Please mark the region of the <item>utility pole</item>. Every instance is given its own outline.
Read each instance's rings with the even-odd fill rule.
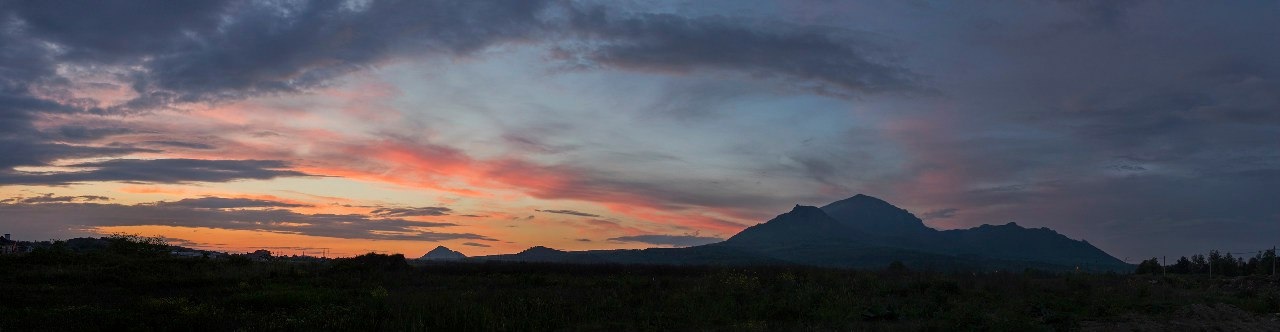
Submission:
[[[1272,273],[1273,278],[1276,274],[1276,267],[1277,255],[1276,246],[1273,245],[1271,252],[1272,272]]]
[[[1167,256],[1162,256],[1162,262],[1161,266],[1162,270],[1162,276],[1167,276]]]

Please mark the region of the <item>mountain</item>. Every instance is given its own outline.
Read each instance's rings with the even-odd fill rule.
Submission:
[[[1027,268],[1064,271],[1080,269],[1094,271],[1129,271],[1132,267],[1082,240],[1074,240],[1047,228],[1025,228],[1013,223],[1002,225],[985,225],[969,229],[940,231],[928,227],[915,215],[878,198],[861,194],[820,207],[797,205],[790,211],[748,228],[722,242],[686,248],[656,248],[637,250],[562,251],[543,247],[534,247],[517,254],[478,257],[493,260],[574,263],[705,264],[722,265],[753,264],[791,264],[853,268],[882,268],[891,262],[899,261],[913,268],[939,270],[1019,270]]]
[[[741,247],[757,247],[788,246],[817,241],[834,241],[857,242],[868,238],[852,227],[836,220],[817,207],[796,205],[791,211],[778,216],[764,223],[749,227],[724,241],[722,245]]]
[[[443,246],[437,246],[436,248],[428,252],[418,259],[422,260],[443,261],[448,260],[461,260],[466,258],[466,256],[460,252],[452,250]]]
[[[938,254],[898,247],[902,244],[891,239],[911,234],[925,234],[933,229],[918,230],[911,225],[898,225],[894,223],[908,223],[916,219],[905,211],[876,199],[861,195],[820,208],[798,205],[789,212],[778,216],[768,221],[748,228],[725,241],[707,246],[732,248],[764,258],[789,262],[793,264],[854,268],[881,268],[894,261],[901,261],[917,267],[957,267],[957,262],[965,260]],[[828,206],[841,213],[843,220],[834,218],[826,211]],[[964,266],[970,266],[978,264],[960,264]]]
[[[937,231],[924,225],[923,221],[908,211],[897,207],[883,200],[862,194],[858,195],[823,206],[821,210],[834,219],[854,230],[883,237],[913,237],[935,232]]]
[[[803,264],[844,267],[882,267],[893,261],[901,261],[911,266],[939,269],[1018,269],[1027,267],[1057,270],[1072,270],[1076,268],[1095,270],[1130,270],[1128,265],[1086,242],[1071,239],[1047,228],[1024,228],[1014,223],[1003,225],[985,225],[969,229],[940,231],[928,227],[915,215],[878,198],[861,194],[817,208],[801,206],[764,223],[752,226],[723,242],[712,245],[734,247],[764,256]]]
[[[1025,228],[1011,222],[1004,225],[984,225],[970,229],[942,231],[939,241],[948,245],[951,250],[959,255],[1011,260],[1035,261],[1070,266],[1083,266],[1081,268],[1115,266],[1127,266],[1127,264],[1113,257],[1083,240],[1074,240],[1047,228]]]

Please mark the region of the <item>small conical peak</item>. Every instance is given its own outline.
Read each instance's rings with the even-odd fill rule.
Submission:
[[[454,251],[446,247],[442,246],[437,246],[437,247],[423,255],[420,259],[431,260],[444,260],[461,259],[467,257],[460,252]]]

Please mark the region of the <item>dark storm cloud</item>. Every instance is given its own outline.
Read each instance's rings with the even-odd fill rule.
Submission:
[[[441,216],[450,214],[453,210],[446,207],[410,207],[408,208],[378,208],[371,211],[372,214],[382,217],[399,217],[422,216]]]
[[[181,2],[148,0],[143,1],[95,2],[32,1],[9,2],[2,7],[22,22],[25,30],[33,37],[69,46],[64,57],[94,61],[132,61],[134,57],[168,51],[176,51],[177,46],[188,41],[190,33],[205,33],[216,28],[223,12],[235,3],[228,1],[213,1]]]
[[[63,49],[57,60],[76,62],[139,65],[145,68],[129,77],[142,95],[134,106],[152,106],[174,101],[199,101],[263,93],[290,92],[315,86],[335,77],[376,64],[391,57],[432,52],[462,56],[496,42],[518,39],[538,31],[541,23],[536,17],[545,3],[541,1],[339,1],[293,2],[204,1],[200,2],[128,1],[107,3],[21,2],[5,6],[7,13],[23,27],[29,38],[54,42]]]
[[[834,28],[800,27],[778,22],[749,23],[744,20],[721,17],[692,18],[668,14],[617,15],[601,8],[573,11],[570,27],[586,39],[599,41],[599,45],[562,47],[558,51],[560,57],[585,61],[587,66],[593,65],[663,72],[687,72],[705,69],[739,71],[762,77],[778,77],[823,94],[849,96],[870,92],[901,91],[923,91],[915,74],[886,60],[885,48],[868,36]]]
[[[636,242],[662,246],[683,247],[702,245],[719,242],[723,240],[722,238],[700,236],[696,235],[661,235],[654,234],[650,235],[644,235],[626,236],[610,238],[607,240],[617,242]]]
[[[104,161],[75,164],[68,166],[74,168],[86,168],[90,170],[48,173],[38,172],[0,171],[0,184],[61,184],[104,181],[167,183],[204,182],[225,182],[250,179],[270,179],[278,177],[308,176],[307,174],[287,169],[289,165],[285,162],[273,160],[212,160],[190,159],[157,159],[153,160],[131,159],[114,159]]]
[[[124,146],[102,147],[67,144],[138,132],[131,128],[63,126],[45,134],[31,125],[33,121],[50,114],[135,114],[181,102],[214,102],[255,96],[300,92],[323,85],[347,73],[372,68],[395,58],[432,56],[465,57],[489,46],[509,42],[546,42],[577,50],[583,40],[593,46],[576,55],[603,66],[641,70],[684,71],[703,69],[741,71],[755,76],[780,77],[826,93],[846,95],[864,92],[914,89],[913,76],[907,70],[880,60],[881,46],[845,30],[784,25],[743,24],[728,18],[689,18],[671,15],[616,14],[598,10],[580,10],[572,4],[541,1],[351,1],[290,2],[206,1],[192,3],[159,1],[88,2],[31,2],[0,3],[0,44],[7,45],[0,54],[0,127],[0,150],[13,157],[0,160],[0,182],[34,184],[47,180],[49,184],[102,180],[171,182],[231,180],[230,172],[174,174],[153,173],[121,174],[114,169],[66,174],[19,174],[11,167],[44,165],[56,160],[116,156],[155,151]],[[128,86],[138,97],[118,105],[102,105],[96,100],[70,97],[75,84]],[[153,141],[152,146],[213,150],[212,144],[182,141]],[[82,81],[58,70],[72,67],[69,72],[99,74],[116,83]],[[299,175],[295,173],[245,171],[240,178],[255,179]],[[538,145],[542,142],[512,134],[513,144]],[[544,146],[557,151],[573,147]]]
[[[170,102],[215,100],[267,93],[294,92],[325,84],[328,80],[396,57],[432,55],[465,56],[496,43],[581,36],[601,44],[577,55],[601,65],[647,70],[678,71],[709,69],[741,71],[760,76],[777,76],[819,86],[811,88],[837,94],[916,89],[914,74],[882,59],[884,47],[859,34],[836,29],[792,26],[776,22],[750,24],[724,17],[702,18],[652,14],[621,15],[598,9],[583,10],[570,5],[556,7],[565,13],[540,17],[550,7],[546,1],[420,1],[220,2],[176,3],[161,1],[127,1],[103,3],[19,2],[0,8],[20,30],[12,37],[28,43],[52,42],[58,50],[22,55],[23,62],[39,64],[29,78],[48,76],[50,66],[57,62],[134,66],[142,69],[118,75],[142,95],[125,108],[161,107]]]
[[[134,113],[186,101],[217,101],[263,94],[295,92],[320,85],[340,75],[370,67],[393,57],[429,54],[464,56],[493,43],[518,39],[539,31],[536,16],[545,4],[541,1],[393,1],[347,2],[340,1],[294,2],[203,1],[197,2],[148,1],[93,2],[31,1],[0,3],[0,106],[0,174],[0,184],[58,184],[93,181],[179,182],[269,178],[302,175],[281,164],[262,165],[262,161],[215,161],[208,163],[192,160],[112,161],[77,166],[99,168],[95,170],[66,173],[24,173],[12,169],[18,166],[43,166],[57,160],[114,156],[157,151],[128,147],[105,147],[65,144],[136,132],[129,128],[100,128],[65,126],[45,134],[31,124],[48,114],[83,114]],[[98,72],[130,86],[139,97],[119,105],[102,107],[97,100],[69,98],[74,79],[58,72],[64,66],[103,69]],[[212,149],[210,144],[159,140],[148,144],[193,149]]]
[[[534,211],[546,213],[561,214],[588,217],[601,217],[599,215],[588,213],[572,210],[536,210]]]
[[[244,198],[233,198],[211,197],[190,198],[169,202],[156,202],[155,206],[168,207],[200,208],[205,209],[255,208],[270,207],[307,207],[311,205],[289,203],[269,200],[252,199]]]
[[[197,201],[191,203],[165,202],[133,205],[80,203],[31,204],[24,203],[0,204],[0,222],[22,234],[56,235],[59,229],[78,229],[115,226],[156,226],[199,227],[238,230],[244,230],[352,239],[432,241],[453,240],[494,240],[481,235],[466,233],[441,233],[425,230],[456,225],[451,223],[421,222],[392,218],[377,218],[355,214],[304,214],[282,209],[232,209],[210,208],[236,205],[209,200]]]
[[[0,138],[0,153],[4,153],[4,158],[0,158],[0,177],[3,177],[6,169],[10,169],[16,166],[45,166],[56,160],[72,158],[83,158],[115,156],[141,152],[156,152],[155,150],[127,147],[107,147],[76,145],[38,141],[36,137],[15,137],[11,138]]]

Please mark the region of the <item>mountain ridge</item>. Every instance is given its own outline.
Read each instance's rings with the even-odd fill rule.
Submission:
[[[767,221],[749,227],[721,242],[685,248],[657,248],[630,250],[563,251],[539,246],[515,254],[483,256],[474,259],[579,263],[714,264],[784,264],[855,268],[881,268],[892,262],[902,262],[914,268],[941,270],[1006,270],[1028,268],[1055,270],[1125,271],[1132,267],[1083,240],[1075,240],[1048,228],[1025,228],[1012,222],[1002,225],[983,225],[967,229],[941,231],[928,227],[914,214],[875,197],[859,194],[821,207],[800,205]]]

